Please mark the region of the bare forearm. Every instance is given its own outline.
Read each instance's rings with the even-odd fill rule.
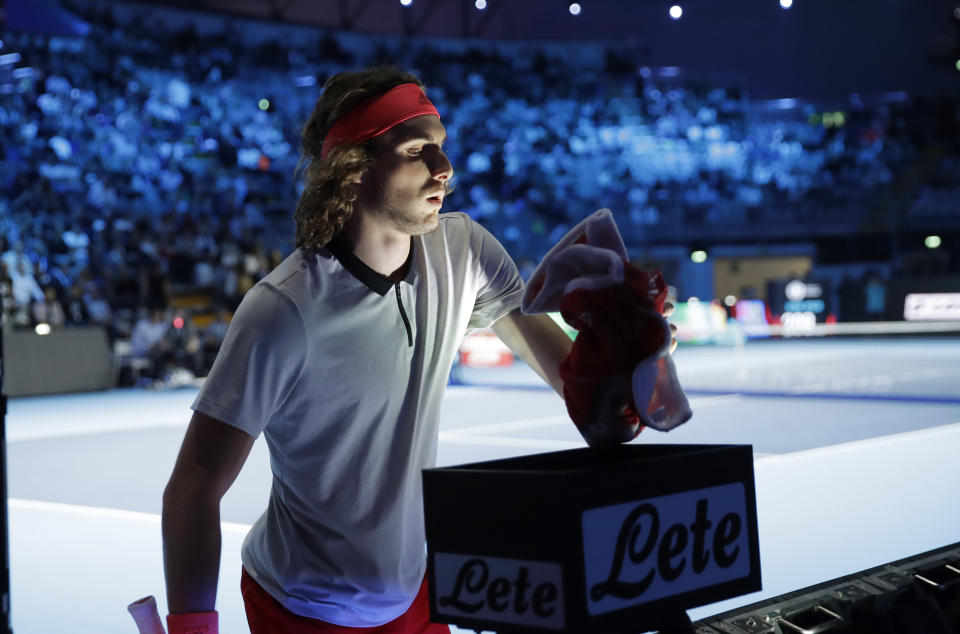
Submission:
[[[568,352],[572,341],[553,321],[548,315],[536,315],[539,319],[549,320],[549,324],[545,323],[546,327],[552,329],[544,336],[543,345],[526,351],[521,351],[521,358],[545,380],[559,395],[563,396],[563,385],[559,372],[559,366]]]
[[[169,614],[211,611],[215,609],[216,593],[220,562],[221,540],[219,502],[194,498],[187,495],[165,495],[162,520],[163,555]]]
[[[559,366],[570,349],[572,342],[563,330],[547,314],[524,315],[517,310],[497,321],[493,327],[497,335],[559,394],[563,395],[563,385],[559,375]]]
[[[169,482],[163,494],[162,532],[164,565],[169,609],[170,614],[214,611],[221,549],[220,501],[238,474],[254,442],[254,438],[243,431],[199,412],[194,412]]]

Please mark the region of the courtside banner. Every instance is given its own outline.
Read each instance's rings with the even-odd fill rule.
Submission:
[[[679,612],[761,589],[752,447],[740,445],[645,445],[633,443],[600,450],[587,448],[427,470],[423,472],[430,600],[433,620],[469,629],[503,632],[601,632],[612,634],[654,630],[675,622]]]
[[[435,585],[440,591],[437,601],[437,613],[455,618],[463,616],[497,622],[528,625],[560,631],[564,625],[562,586],[562,569],[560,564],[436,552],[434,559]]]
[[[588,611],[592,614],[601,614],[733,580],[744,578],[750,573],[749,547],[745,527],[747,515],[744,487],[738,482],[702,489],[588,510],[582,515],[584,560]]]

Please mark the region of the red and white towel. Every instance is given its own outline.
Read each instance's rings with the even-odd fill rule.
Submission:
[[[579,331],[570,353],[561,364],[560,373],[564,383],[564,396],[570,416],[591,446],[631,440],[646,426],[665,432],[689,420],[692,413],[678,380],[670,353],[671,330],[662,314],[668,288],[659,272],[649,273],[632,266],[610,210],[602,208],[581,222],[564,236],[545,256],[528,282],[522,301],[521,310],[527,314],[559,311],[566,322]],[[625,401],[628,405],[614,420],[597,414],[606,404],[619,403],[618,410]]]

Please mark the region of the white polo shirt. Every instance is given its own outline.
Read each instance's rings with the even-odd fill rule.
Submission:
[[[412,239],[410,268],[403,282],[394,284],[359,261],[345,245],[336,243],[315,253],[300,248],[246,294],[233,319],[221,349],[193,408],[255,436],[263,432],[270,451],[273,484],[267,510],[254,524],[242,547],[243,566],[270,595],[296,614],[346,626],[367,627],[382,625],[407,611],[426,572],[421,470],[435,466],[439,411],[451,364],[466,331],[489,325],[519,305],[524,285],[510,256],[490,233],[462,213],[441,214],[437,230]]]

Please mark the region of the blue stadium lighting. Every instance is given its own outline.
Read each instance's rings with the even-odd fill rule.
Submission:
[[[569,10],[571,14],[575,16],[580,14],[582,9],[580,3],[574,2],[569,5]]]
[[[681,6],[677,5],[674,5],[670,8],[669,13],[670,17],[675,20],[679,20],[683,14],[683,10]]]
[[[885,103],[895,103],[906,102],[909,98],[908,92],[900,91],[894,92],[886,93],[882,95],[882,101]]]
[[[784,98],[780,99],[771,100],[771,104],[775,109],[782,110],[790,110],[796,108],[798,104],[797,100],[793,98]]]
[[[21,57],[19,53],[13,52],[15,53],[4,54],[6,55],[0,55],[0,66],[16,64],[21,61]]]
[[[784,9],[790,9],[793,5],[793,0],[780,0],[780,6]]]
[[[476,0],[475,5],[475,7],[479,10],[483,10],[487,7],[487,3],[486,0]]]

